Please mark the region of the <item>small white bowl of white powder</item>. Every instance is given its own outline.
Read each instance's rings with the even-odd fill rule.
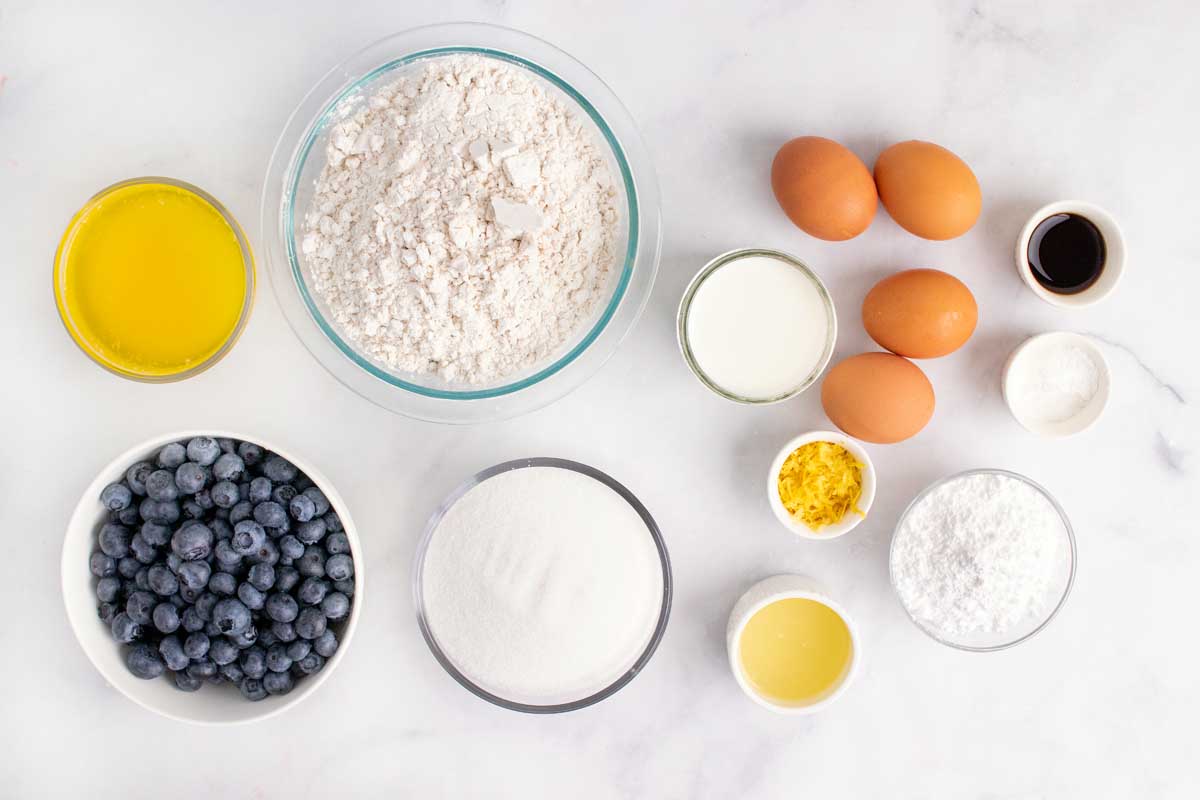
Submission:
[[[1100,417],[1108,401],[1111,382],[1110,371],[1105,358],[1095,342],[1087,336],[1065,331],[1041,333],[1029,338],[1014,350],[1006,363],[1002,380],[1003,396],[1015,419],[1029,431],[1048,437],[1063,437],[1078,433],[1092,426]]]
[[[1074,580],[1076,551],[1073,532],[1065,512],[1043,487],[1020,474],[998,469],[980,469],[960,473],[934,483],[918,495],[900,517],[891,543],[890,566],[891,581],[908,615],[920,629],[939,642],[965,651],[988,651],[1004,649],[1026,640],[1043,629],[1063,606]]]

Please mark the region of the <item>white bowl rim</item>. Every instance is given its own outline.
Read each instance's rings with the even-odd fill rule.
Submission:
[[[868,516],[876,494],[877,484],[877,471],[864,446],[844,433],[825,430],[813,430],[795,437],[784,445],[773,460],[767,476],[767,498],[773,513],[782,526],[798,537],[818,541],[829,541],[845,535],[862,523]],[[842,446],[863,463],[863,487],[859,504],[862,514],[850,516],[851,512],[843,520],[816,531],[810,529],[791,515],[783,505],[778,493],[778,475],[788,456],[802,445],[815,441],[827,441]]]
[[[361,613],[365,583],[361,544],[345,502],[324,474],[314,468],[304,459],[297,459],[290,450],[274,446],[260,437],[222,430],[186,429],[151,437],[128,449],[106,464],[90,483],[71,514],[64,537],[60,567],[64,608],[72,633],[89,661],[109,686],[142,708],[169,719],[198,726],[219,727],[248,724],[268,719],[294,707],[316,691],[330,676],[348,649]],[[109,481],[104,477],[123,464],[122,472],[149,452],[173,441],[183,441],[197,436],[206,436],[252,442],[283,457],[295,465],[319,487],[341,519],[354,559],[356,586],[350,614],[340,637],[338,649],[318,675],[306,677],[301,687],[271,703],[272,698],[253,704],[247,701],[249,707],[269,706],[259,713],[235,720],[201,720],[170,712],[155,706],[122,686],[124,676],[118,678],[94,656],[81,631],[82,624],[94,622],[104,628],[93,608],[85,617],[69,603],[66,585],[78,567],[74,560],[77,554],[68,550],[71,531],[82,525],[94,526],[95,522],[86,522],[85,517],[99,517],[98,499],[100,491]]]
[[[1051,438],[1063,438],[1080,433],[1094,426],[1102,416],[1109,402],[1111,389],[1111,369],[1101,349],[1091,337],[1071,331],[1047,331],[1030,336],[1015,348],[1007,359],[1002,372],[1002,393],[1007,407],[1014,418],[1021,426],[1032,433]],[[1100,386],[1096,396],[1085,411],[1070,418],[1056,423],[1039,424],[1022,416],[1014,406],[1011,385],[1013,367],[1020,359],[1028,354],[1034,346],[1055,339],[1060,339],[1074,343],[1086,350],[1101,367]]]
[[[763,579],[749,588],[734,606],[734,613],[738,612],[738,605],[754,593],[766,590],[765,594],[738,616],[735,627],[732,618],[730,624],[733,629],[727,644],[727,656],[736,681],[744,693],[759,705],[774,712],[787,715],[805,715],[819,712],[840,698],[854,681],[861,667],[861,641],[855,621],[846,609],[806,575],[780,574]],[[786,705],[773,702],[762,696],[750,686],[737,656],[741,638],[746,626],[756,613],[772,603],[787,599],[811,599],[833,610],[845,624],[850,634],[852,647],[850,663],[840,681],[829,693],[816,702],[806,705]],[[772,589],[773,584],[795,584],[790,588]]]
[[[1043,205],[1030,216],[1017,239],[1014,255],[1017,272],[1032,292],[1045,302],[1063,308],[1083,308],[1099,302],[1111,294],[1116,288],[1123,274],[1127,257],[1127,248],[1123,232],[1113,215],[1099,206],[1085,201],[1073,200],[1062,200]],[[1099,228],[1104,239],[1107,253],[1105,266],[1100,279],[1090,287],[1076,294],[1060,294],[1049,291],[1034,278],[1028,262],[1028,245],[1035,228],[1050,215],[1072,213],[1086,218]],[[1112,276],[1105,281],[1105,274]]]

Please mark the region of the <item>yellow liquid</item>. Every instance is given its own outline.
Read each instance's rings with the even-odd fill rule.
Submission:
[[[76,342],[95,360],[121,373],[150,378],[176,375],[202,364],[220,350],[233,335],[252,290],[236,233],[219,211],[204,198],[181,187],[159,183],[123,185],[93,201],[76,215],[59,248],[55,280],[56,296],[63,319]]]
[[[741,635],[739,655],[744,675],[754,690],[764,698],[782,705],[805,705],[818,700],[838,685],[845,676],[851,662],[853,647],[849,629],[841,617],[825,604],[806,598],[788,598],[771,603],[757,612],[748,622]]]

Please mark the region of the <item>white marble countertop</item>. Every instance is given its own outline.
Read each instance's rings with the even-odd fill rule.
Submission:
[[[1191,504],[1200,488],[1197,333],[1200,124],[1200,19],[1191,2],[757,3],[536,2],[75,4],[0,2],[0,315],[4,318],[0,530],[0,797],[773,797],[1016,798],[1195,796],[1200,533]],[[269,153],[287,115],[321,73],[371,40],[409,26],[456,19],[495,21],[544,37],[588,64],[611,85],[637,118],[659,170],[666,235],[659,279],[645,316],[613,360],[584,387],[551,407],[511,422],[459,430],[408,420],[373,406],[334,381],[294,338],[265,282],[245,338],[218,368],[182,384],[153,387],[118,380],[86,361],[63,332],[51,301],[50,259],[68,217],[94,190],[127,176],[162,173],[198,183],[225,201],[259,243],[258,202]],[[183,726],[143,711],[106,686],[73,639],[59,600],[58,551],[68,514],[96,470],[133,442],[172,428],[239,428],[287,443],[321,467],[346,496],[361,530],[372,585],[354,644],[331,681],[297,709],[259,725],[221,730]],[[675,606],[664,642],[644,673],[613,698],[581,712],[546,719],[493,708],[459,688],[431,658],[412,617],[408,568],[421,525],[441,497],[469,473],[500,460],[535,454],[574,458],[604,469],[636,491],[661,523],[674,562]],[[790,434],[827,424],[814,391],[773,408],[737,408],[704,391],[676,353],[672,317],[686,281],[712,254],[750,244],[796,252],[827,279],[844,323],[836,358],[872,347],[855,319],[866,288],[890,270],[928,265],[956,273],[980,301],[980,329],[961,352],[923,365],[937,389],[937,416],[914,441],[871,449],[882,482],[872,517],[851,535],[828,545],[793,540],[770,517],[759,476]],[[1079,578],[1064,611],[1043,634],[1011,651],[977,656],[937,646],[907,621],[887,582],[886,550],[896,514],[921,486],[952,472],[982,465],[1019,470],[1047,486],[1068,510],[1079,536]],[[984,217],[967,236],[942,244],[904,234],[882,210],[865,236],[846,244],[819,243],[792,227],[776,207],[766,178],[772,153],[785,138],[816,133],[844,141],[869,163],[890,142],[917,137],[948,145],[972,165],[984,189]],[[815,718],[775,717],[743,697],[727,670],[722,633],[731,604],[752,581],[782,570],[813,575],[858,616],[867,666],[847,696]],[[1014,274],[1010,252],[1021,223],[1040,204],[1072,196],[1108,207],[1125,227],[1131,254],[1123,284],[1109,301],[1086,311],[1060,311],[1038,301]],[[1096,428],[1062,442],[1034,438],[1008,417],[997,383],[1006,354],[1028,334],[1053,328],[1087,332],[1101,341],[1116,381],[1110,409]]]

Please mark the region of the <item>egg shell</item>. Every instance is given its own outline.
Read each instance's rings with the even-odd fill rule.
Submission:
[[[771,185],[779,205],[797,227],[816,238],[831,241],[843,241],[857,236],[869,226],[877,210],[878,198],[874,181],[865,164],[852,152],[841,144],[826,138],[807,136],[793,139],[783,145],[777,153],[772,165]]]
[[[978,308],[972,293],[964,283],[948,273],[932,269],[913,269],[898,272],[878,282],[867,294],[862,305],[862,321],[867,332],[876,343],[896,354],[909,358],[934,358],[946,355],[958,349],[970,338],[977,324]]]
[[[822,404],[829,419],[840,429],[854,438],[878,444],[896,443],[914,436],[928,423],[934,413],[935,399],[932,385],[923,372],[912,362],[891,353],[871,352],[850,357],[840,362],[827,373],[821,391]]]
[[[954,153],[933,143],[913,140],[890,145],[878,158],[874,168],[874,177],[879,196],[888,212],[899,225],[910,232],[925,239],[944,240],[957,237],[967,232],[976,222],[980,214],[982,199],[978,181],[968,165]]]

